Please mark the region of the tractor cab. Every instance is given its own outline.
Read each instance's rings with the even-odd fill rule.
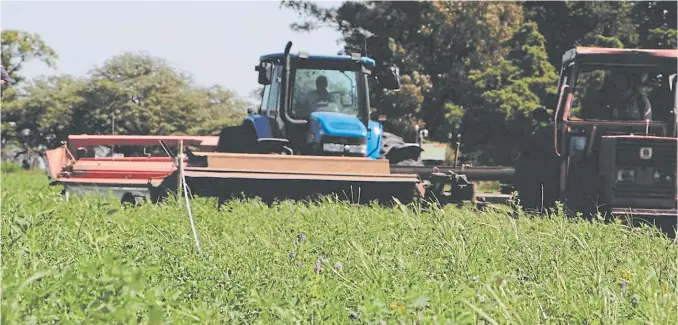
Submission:
[[[542,141],[540,154],[534,148],[523,153],[516,167],[516,175],[520,184],[518,190],[526,205],[543,208],[552,205],[557,200],[563,202],[570,211],[589,215],[597,212],[615,214],[622,210],[634,213],[676,214],[676,99],[675,90],[678,56],[677,50],[640,50],[578,47],[566,52],[563,57],[558,88],[557,104],[549,115],[544,107],[536,110],[534,116],[541,122],[549,122],[548,126],[536,132],[534,143]]]
[[[369,78],[377,78],[378,84],[386,89],[395,90],[400,88],[398,69],[395,65],[377,67],[375,60],[355,54],[350,55],[312,55],[302,52],[295,54],[289,53],[290,42],[285,52],[260,56],[260,63],[254,68],[258,73],[258,83],[264,86],[261,104],[258,110],[249,112],[248,118],[256,136],[259,148],[274,152],[284,148],[287,153],[311,155],[352,156],[378,158],[380,153],[382,125],[370,119],[369,86]]]

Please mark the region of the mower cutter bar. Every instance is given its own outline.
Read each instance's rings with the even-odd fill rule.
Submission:
[[[464,174],[469,181],[498,181],[509,182],[513,181],[515,170],[511,167],[467,167],[437,166],[410,166],[390,165],[390,170],[392,174],[417,174],[424,180],[430,179],[432,174],[437,173],[444,173],[453,172],[457,174]]]

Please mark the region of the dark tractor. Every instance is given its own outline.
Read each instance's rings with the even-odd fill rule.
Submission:
[[[654,223],[667,230],[670,236],[674,236],[677,212],[676,181],[677,142],[676,107],[676,81],[678,50],[645,50],[577,47],[568,51],[563,55],[558,86],[557,104],[550,113],[543,106],[533,112],[533,118],[542,125],[536,129],[529,141],[525,143],[516,166],[516,186],[523,209],[543,210],[554,207],[557,201],[563,203],[566,214],[582,213],[584,217],[595,217],[599,211],[608,221],[612,217],[628,217],[635,222],[642,221]]]

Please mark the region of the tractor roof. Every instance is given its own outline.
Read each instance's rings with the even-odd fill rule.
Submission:
[[[656,65],[662,65],[666,64],[675,66],[678,62],[678,50],[674,49],[626,49],[612,48],[590,47],[576,47],[567,51],[562,57],[562,64],[565,65],[575,61],[581,62],[587,64],[601,64]]]
[[[347,55],[315,55],[309,54],[307,60],[319,60],[342,61],[355,61],[351,56]],[[260,61],[282,60],[284,57],[284,53],[273,53],[260,56]],[[371,68],[375,66],[376,62],[372,58],[366,57],[360,57],[359,62],[365,66]],[[294,59],[299,58],[299,53],[290,53],[290,57]]]

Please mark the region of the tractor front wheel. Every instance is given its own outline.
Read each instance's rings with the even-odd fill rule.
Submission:
[[[523,156],[516,162],[515,173],[515,179],[516,191],[518,192],[519,204],[523,210],[532,212],[535,211],[542,212],[549,208],[552,208],[555,204],[557,193],[557,186],[558,168],[550,161],[544,158],[540,159],[536,157]]]

